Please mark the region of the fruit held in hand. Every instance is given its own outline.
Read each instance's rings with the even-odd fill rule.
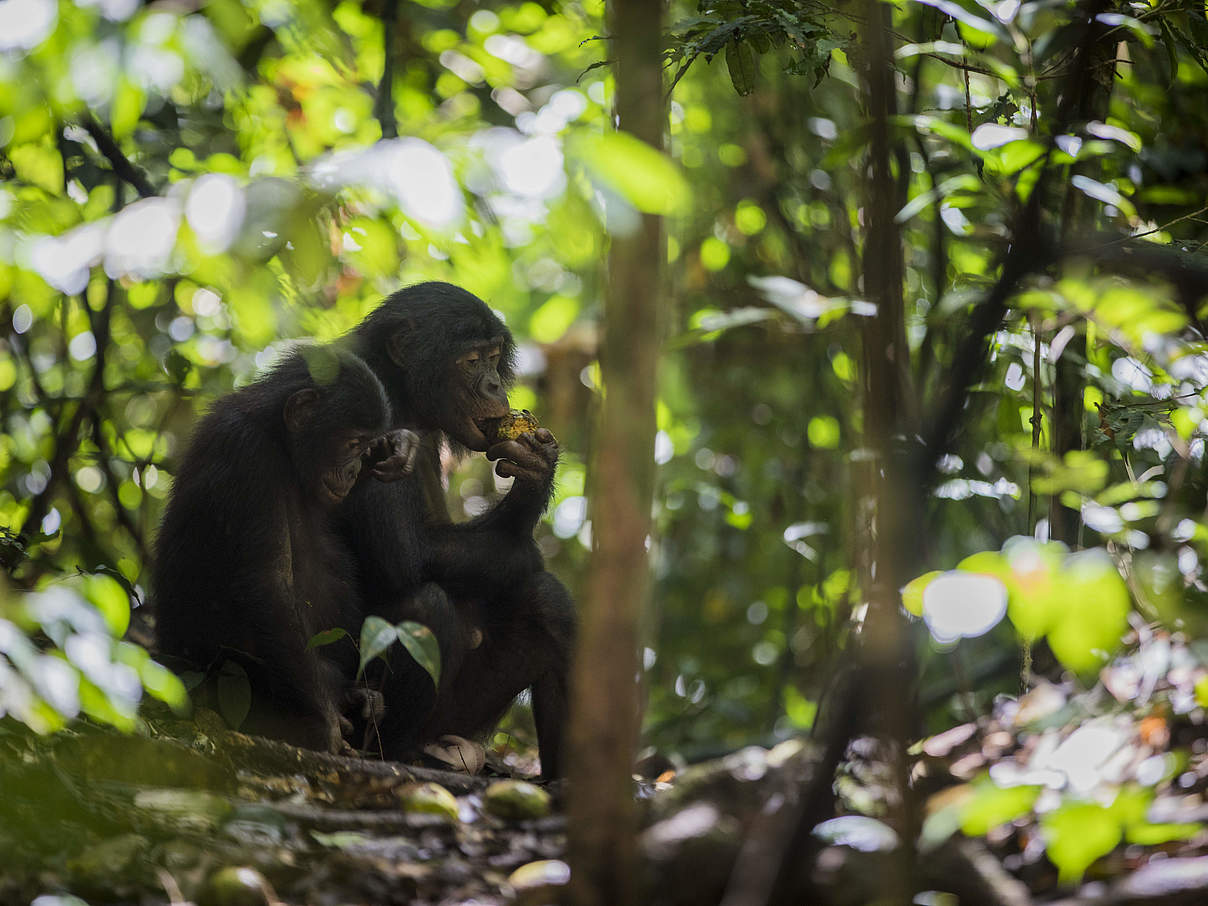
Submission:
[[[534,433],[540,426],[535,416],[528,410],[511,409],[508,414],[497,419],[486,420],[483,424],[483,431],[492,445],[506,440],[514,440],[524,433]]]

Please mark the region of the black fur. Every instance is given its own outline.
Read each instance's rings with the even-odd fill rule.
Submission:
[[[551,497],[557,449],[552,436],[493,446],[487,455],[501,460],[497,470],[518,476],[510,492],[493,510],[465,524],[452,525],[440,491],[439,450],[443,439],[460,452],[485,448],[486,441],[468,422],[506,407],[505,389],[514,377],[515,344],[505,324],[476,296],[448,283],[422,283],[393,294],[349,335],[349,347],[367,362],[385,386],[393,407],[393,428],[409,428],[421,436],[421,452],[414,472],[393,483],[361,482],[341,507],[344,533],[356,555],[362,579],[361,593],[369,611],[393,620],[413,619],[430,627],[440,642],[443,667],[439,691],[406,654],[396,654],[385,685],[386,715],[379,734],[386,757],[404,757],[447,732],[470,737],[490,731],[518,693],[531,687],[544,775],[560,775],[566,712],[566,688],[576,623],[574,604],[566,588],[546,570],[531,533]]]
[[[390,411],[383,388],[370,369],[354,355],[324,346],[294,350],[265,377],[217,401],[197,427],[181,461],[157,540],[153,576],[159,648],[166,656],[211,673],[229,657],[243,665],[251,682],[254,701],[244,728],[315,749],[334,751],[342,746],[339,712],[356,671],[356,653],[350,641],[308,651],[306,644],[316,632],[340,626],[355,631],[361,612],[353,560],[330,524],[336,499],[327,496],[358,478],[363,451],[355,446],[385,431]]]

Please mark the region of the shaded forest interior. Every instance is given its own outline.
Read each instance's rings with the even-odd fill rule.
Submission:
[[[791,903],[1199,903],[1208,897],[1208,583],[1208,344],[1208,10],[1201,0],[870,0],[832,5],[807,0],[464,2],[460,0],[291,0],[277,4],[0,1],[0,651],[0,901],[74,902]],[[257,735],[256,670],[222,668],[203,684],[157,652],[153,558],[166,505],[190,481],[189,437],[212,403],[264,380],[298,342],[366,356],[378,454],[352,457],[351,488],[373,487],[375,469],[423,486],[405,498],[428,548],[413,571],[437,617],[363,607],[320,628],[287,606],[269,622],[307,626],[306,664],[345,646],[362,716],[348,755],[311,751]],[[445,281],[486,302],[491,336],[456,363],[488,396],[512,379],[505,407],[537,414],[505,456],[452,401],[454,381],[416,349],[360,340],[383,298],[424,281]],[[394,757],[469,701],[457,672],[498,654],[547,672],[490,666],[478,687],[533,682],[480,747],[440,744],[483,772],[451,772],[449,760]],[[396,721],[421,686],[437,714],[419,730],[373,735],[375,720]],[[371,565],[364,518],[348,545],[361,581]],[[265,508],[238,527],[251,539],[259,526],[297,526]],[[574,631],[569,599],[579,612],[575,668],[558,655]],[[331,713],[322,728],[339,747],[351,732]],[[434,623],[451,613],[460,649]],[[312,364],[299,392],[324,390]]]

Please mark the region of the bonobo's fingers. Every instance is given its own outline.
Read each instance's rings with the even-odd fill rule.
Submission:
[[[406,429],[399,429],[382,435],[372,441],[368,455],[371,465],[370,474],[380,481],[387,482],[395,481],[414,470],[420,444],[419,434]]]
[[[551,433],[544,429],[538,429],[537,435],[526,433],[521,435],[515,440],[502,441],[486,450],[487,459],[498,460],[495,470],[498,475],[535,483],[544,483],[552,478],[558,457],[558,446]]]

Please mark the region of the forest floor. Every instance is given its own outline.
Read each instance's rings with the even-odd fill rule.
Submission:
[[[196,904],[535,904],[557,902],[567,880],[563,788],[506,777],[501,761],[479,777],[364,758],[323,755],[229,731],[213,712],[199,712],[198,721],[150,720],[142,734],[127,736],[85,726],[42,739],[9,722],[0,722],[0,905],[75,906],[79,903]],[[1208,903],[1208,731],[1201,702],[1208,686],[1199,652],[1169,636],[1147,636],[1104,670],[1089,691],[1043,682],[1021,699],[1002,699],[985,715],[918,743],[912,749],[912,790],[921,828],[915,903],[986,906]],[[839,814],[811,830],[807,802],[831,802],[830,784],[816,775],[820,749],[800,740],[743,751],[634,784],[642,809],[643,902],[694,905],[722,902],[867,904],[878,898],[900,838],[881,818],[894,795],[879,742],[861,736],[848,745],[834,789]]]

